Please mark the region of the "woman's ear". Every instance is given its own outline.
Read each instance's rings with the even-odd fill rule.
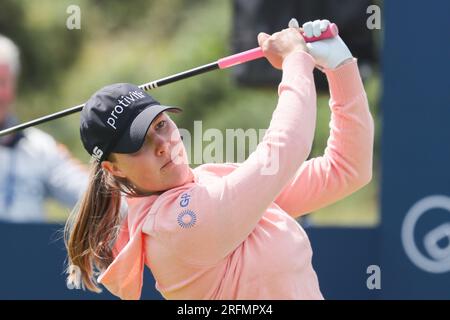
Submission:
[[[117,164],[107,160],[103,161],[102,160],[101,166],[103,169],[107,171],[114,176],[120,177],[122,178],[126,178],[126,176],[120,169],[117,165]]]

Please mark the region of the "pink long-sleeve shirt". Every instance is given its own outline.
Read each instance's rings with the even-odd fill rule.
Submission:
[[[157,196],[128,199],[129,210],[114,248],[115,259],[98,279],[109,291],[123,299],[140,299],[143,278],[144,265],[150,268],[156,281],[156,287],[166,299],[323,299],[317,277],[311,263],[312,249],[306,233],[294,218],[332,203],[359,189],[370,181],[372,172],[373,122],[355,60],[334,70],[325,70],[330,86],[332,114],[328,144],[323,156],[306,161],[311,149],[315,129],[316,111],[316,96],[313,77],[314,61],[308,53],[292,53],[283,62],[283,74],[279,89],[279,101],[265,136],[255,151],[242,164],[205,164],[192,170],[192,181]]]

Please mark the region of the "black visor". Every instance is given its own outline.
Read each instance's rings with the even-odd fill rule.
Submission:
[[[137,152],[142,146],[145,140],[146,135],[148,130],[152,123],[162,112],[167,111],[171,112],[178,113],[182,111],[182,109],[175,107],[156,105],[152,105],[138,114],[131,124],[124,132],[117,143],[112,149],[111,152],[128,154]]]

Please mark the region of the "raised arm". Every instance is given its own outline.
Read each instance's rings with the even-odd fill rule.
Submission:
[[[374,126],[372,117],[370,113],[366,95],[359,73],[356,61],[340,37],[336,38],[317,42],[313,44],[308,44],[309,51],[314,57],[319,68],[323,70],[327,77],[330,89],[330,105],[331,111],[330,134],[324,155],[310,160],[302,164],[292,182],[287,185],[275,202],[294,217],[319,209],[345,197],[367,184],[371,180],[374,132]],[[319,22],[308,23],[303,26],[306,35],[320,33],[320,27],[326,28],[329,21],[323,20]]]
[[[203,185],[197,184],[188,192],[191,200],[187,208],[197,215],[193,228],[181,229],[175,224],[155,219],[155,228],[161,230],[160,237],[167,236],[166,240],[178,251],[183,259],[188,259],[195,263],[212,263],[232,252],[251,233],[266,210],[285,186],[292,178],[299,167],[307,158],[310,152],[315,128],[316,110],[316,95],[313,78],[314,60],[305,50],[303,40],[296,29],[287,29],[270,37],[266,35],[260,35],[259,39],[266,56],[275,67],[282,68],[283,74],[279,89],[279,100],[264,139],[246,161],[230,174],[212,183]],[[161,212],[179,212],[181,198],[168,204]],[[181,254],[187,243],[194,249],[188,256]]]
[[[336,69],[325,71],[329,83],[331,96],[330,105],[331,111],[330,134],[325,151],[323,156],[311,159],[302,164],[291,183],[287,185],[276,200],[277,204],[291,215],[295,217],[319,209],[339,200],[361,188],[371,180],[372,174],[373,143],[374,137],[374,126],[372,117],[369,110],[367,99],[358,70],[356,59]]]

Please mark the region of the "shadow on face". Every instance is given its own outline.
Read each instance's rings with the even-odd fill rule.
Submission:
[[[188,165],[187,156],[180,134],[176,125],[166,113],[162,113],[154,120],[148,130],[143,144],[139,151],[129,154],[114,153],[109,157],[109,161],[103,161],[102,167],[116,177],[120,179],[125,179],[144,192],[161,192],[182,185],[188,181],[191,176],[191,172]]]

